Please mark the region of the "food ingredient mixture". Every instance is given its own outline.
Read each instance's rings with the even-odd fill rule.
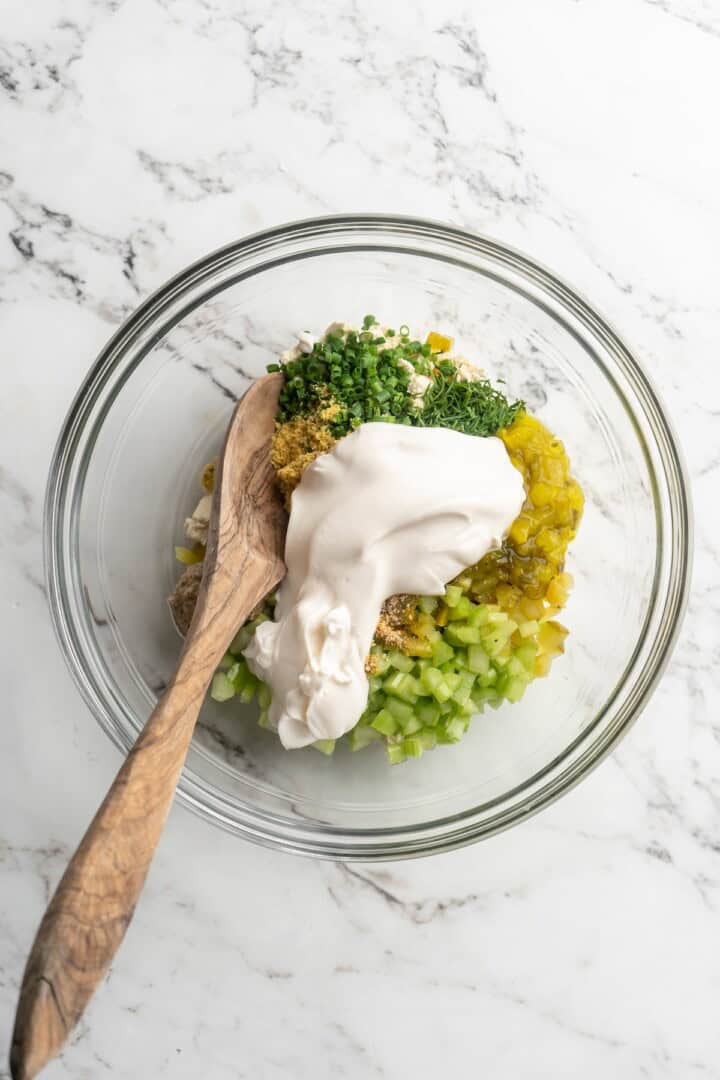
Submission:
[[[349,433],[398,424],[432,433],[448,427],[479,444],[504,444],[506,459],[523,484],[524,500],[496,547],[468,557],[466,566],[448,571],[448,586],[430,591],[415,582],[385,586],[396,590],[384,600],[365,661],[365,711],[345,737],[353,751],[379,741],[393,764],[419,755],[436,745],[461,740],[475,714],[521,698],[532,679],[548,673],[553,659],[563,652],[567,630],[555,619],[569,594],[573,579],[565,571],[566,552],[582,517],[583,497],[561,442],[518,402],[511,402],[466,358],[452,355],[452,340],[433,331],[423,344],[404,327],[382,330],[370,315],[360,329],[336,322],[317,339],[305,333],[272,369],[285,374],[272,458],[288,507],[294,507],[302,492],[301,477],[321,454],[321,466],[337,457]],[[262,640],[280,633],[262,626],[274,620],[275,598],[271,596],[238,634],[212,683],[215,700],[259,701],[261,726],[279,728],[283,709],[252,659]],[[178,609],[189,622],[205,546],[188,519],[190,547],[176,548],[177,558],[187,566],[171,601],[176,620]],[[336,717],[303,731],[316,737],[312,746],[330,755],[336,744],[335,733],[347,729],[349,717]],[[463,472],[462,494],[469,499],[480,474]],[[445,463],[443,497],[453,490],[456,468]],[[212,465],[202,474],[205,492],[212,491]],[[206,503],[192,517],[202,518]]]

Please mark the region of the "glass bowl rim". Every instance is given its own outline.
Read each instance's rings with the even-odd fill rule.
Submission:
[[[215,273],[251,254],[262,253],[266,260],[253,270],[256,275],[275,265],[283,247],[329,235],[356,237],[363,232],[444,243],[498,261],[557,301],[601,341],[633,390],[663,467],[670,512],[669,546],[670,558],[662,616],[653,650],[634,676],[633,693],[613,721],[594,741],[590,739],[608,708],[608,703],[566,751],[520,787],[529,793],[517,804],[504,808],[502,804],[514,791],[486,804],[438,820],[400,828],[344,828],[309,822],[298,823],[245,804],[238,815],[237,806],[183,771],[178,788],[178,800],[205,819],[261,845],[289,852],[330,859],[377,861],[417,856],[453,849],[494,834],[533,815],[571,789],[609,754],[636,720],[656,686],[674,647],[687,603],[692,561],[692,518],[689,482],[678,442],[659,397],[636,359],[612,326],[577,292],[544,266],[510,246],[453,225],[416,217],[376,214],[337,214],[297,220],[256,232],[221,247],[190,264],[153,292],[127,317],[99,353],[76,394],[61,429],[52,458],[47,481],[43,533],[47,594],[55,633],[74,682],[102,729],[125,754],[134,741],[90,676],[74,622],[65,569],[73,527],[77,530],[77,478],[72,475],[75,457],[98,396],[110,385],[113,398],[125,380],[114,386],[112,378],[141,332],[160,319],[169,306]],[[568,768],[561,768],[571,749],[591,740]],[[497,804],[490,818],[478,820],[478,813]],[[618,688],[618,693],[632,672],[629,665]],[[174,324],[188,312],[183,308],[176,316]],[[100,430],[104,412],[92,430]],[[320,248],[316,254],[339,250]],[[450,255],[438,256],[452,263]],[[142,361],[142,354],[128,374]],[[358,250],[357,242],[346,250]]]

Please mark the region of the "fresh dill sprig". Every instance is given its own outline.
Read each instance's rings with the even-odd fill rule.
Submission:
[[[489,436],[510,425],[517,415],[524,407],[524,401],[509,403],[506,397],[487,380],[473,381],[461,381],[452,373],[440,370],[426,392],[422,411],[417,415],[416,424],[426,427],[448,427],[474,436]]]

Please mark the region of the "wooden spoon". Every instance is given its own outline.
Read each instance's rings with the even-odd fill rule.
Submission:
[[[283,557],[286,516],[276,491],[269,452],[282,376],[276,373],[255,382],[234,410],[217,473],[204,573],[193,618],[175,674],[128,756],[73,857],[45,913],[26,966],[17,1009],[10,1064],[13,1080],[30,1080],[59,1051],[105,973],[127,930],[167,816],[210,678],[236,632],[261,599],[280,582],[285,573]]]

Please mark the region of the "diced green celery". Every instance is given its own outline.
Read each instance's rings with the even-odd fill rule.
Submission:
[[[499,610],[491,610],[488,614],[488,622],[493,625],[499,625],[508,622],[510,618],[507,613]]]
[[[471,672],[466,672],[461,675],[459,683],[457,687],[452,694],[452,698],[459,706],[463,707],[469,699],[475,682],[475,676]]]
[[[422,684],[417,676],[408,674],[403,676],[403,684],[408,700],[413,699],[412,704],[424,692]]]
[[[246,662],[241,658],[231,667],[227,673],[228,677],[233,684],[237,693],[240,693],[252,676]]]
[[[261,728],[270,730],[271,728],[268,711],[267,709],[262,709],[259,716],[258,720],[258,724]]]
[[[369,726],[359,723],[348,733],[347,737],[348,745],[353,752],[363,749],[372,742],[381,739],[381,733]]]
[[[520,661],[527,672],[532,675],[534,671],[535,660],[537,653],[537,648],[535,642],[525,642],[515,650],[515,657]]]
[[[336,739],[324,739],[322,740],[318,740],[311,744],[313,748],[328,756],[332,755],[335,748]]]
[[[368,700],[366,710],[368,712],[376,713],[386,705],[387,697],[381,690],[368,695]]]
[[[486,605],[473,605],[473,609],[466,619],[471,626],[480,626],[485,625],[488,621],[489,613]]]
[[[419,599],[419,606],[422,612],[427,614],[431,614],[436,610],[439,598],[427,596],[421,596]]]
[[[252,701],[259,686],[259,680],[254,676],[248,672],[247,680],[238,694],[240,701],[247,704]]]
[[[473,610],[473,605],[469,598],[462,595],[457,604],[449,609],[449,620],[453,621],[466,620]]]
[[[418,737],[411,737],[404,739],[401,745],[406,757],[421,757],[424,749],[422,742]]]
[[[510,678],[509,674],[505,671],[499,671],[495,686],[496,694],[500,697],[504,697]]]
[[[468,648],[468,669],[472,672],[479,675],[486,675],[490,667],[489,657],[483,648],[480,644],[471,644]]]
[[[371,723],[371,727],[382,735],[391,736],[397,733],[399,726],[399,721],[386,709],[382,709],[374,718]]]
[[[235,662],[235,658],[228,651],[223,657],[218,665],[218,670],[223,671],[228,671],[232,667]]]
[[[471,699],[478,710],[481,711],[488,702],[497,699],[497,694],[494,688],[488,688],[476,687],[473,692]]]
[[[439,669],[431,667],[426,669],[421,673],[420,680],[425,689],[429,691],[437,701],[441,703],[445,701],[450,697],[452,692],[446,682],[443,674]]]
[[[525,691],[527,684],[527,680],[522,678],[514,677],[508,683],[505,693],[507,700],[514,703],[519,701],[522,697]]]
[[[466,647],[458,647],[455,652],[455,666],[457,670],[467,670],[468,664],[468,656]]]
[[[405,701],[409,704],[414,704],[419,694],[419,686],[418,681],[412,676],[398,671],[385,681],[384,688],[387,694]]]
[[[390,764],[398,764],[404,761],[406,756],[405,751],[402,744],[398,743],[393,743],[386,746],[386,753]]]
[[[371,675],[368,680],[369,695],[373,694],[382,689],[382,680],[379,676],[375,675]]]
[[[451,699],[456,703],[461,711],[462,711],[470,698],[470,688],[462,685],[460,685],[454,692]]]
[[[529,620],[518,625],[518,630],[522,638],[531,637],[539,632],[540,626],[539,622],[536,620]]]
[[[440,710],[438,704],[433,701],[419,701],[415,708],[415,711],[423,726],[432,728],[437,724],[440,718]]]
[[[397,650],[393,650],[387,655],[391,666],[396,670],[405,673],[409,673],[413,670],[414,664],[413,659]]]
[[[494,628],[493,632],[484,634],[480,639],[483,646],[491,657],[495,657],[501,653],[513,631],[507,630],[506,626]]]
[[[450,719],[442,726],[438,732],[438,738],[443,741],[454,742],[458,741],[465,732],[466,728],[464,720],[458,716]]]
[[[260,681],[257,692],[258,703],[261,709],[267,709],[271,702],[271,692],[269,686]]]
[[[385,709],[399,722],[403,724],[412,718],[414,714],[414,709],[410,704],[398,698],[389,697],[386,702]]]
[[[395,670],[391,675],[387,676],[383,683],[383,689],[386,694],[394,693],[396,689],[402,685],[403,673]]]
[[[235,687],[231,681],[224,672],[217,672],[214,676],[212,681],[210,693],[213,700],[220,702],[226,701],[235,696]]]
[[[423,726],[422,723],[418,717],[414,716],[402,726],[404,735],[412,735],[421,730]]]
[[[446,717],[455,713],[456,708],[455,704],[450,698],[438,703],[440,711],[442,717]]]
[[[471,717],[476,713],[477,709],[472,696],[469,696],[467,701],[462,704],[459,709],[459,715],[465,717]]]
[[[458,602],[459,602],[463,595],[462,590],[459,586],[453,585],[448,585],[446,588],[445,597],[445,601],[449,609],[450,608],[454,608]]]
[[[514,677],[526,677],[527,673],[526,669],[522,663],[517,657],[516,655],[512,655],[507,665],[507,669],[510,675]]]
[[[441,706],[448,701],[451,696],[452,692],[450,688],[447,684],[444,677],[441,682],[431,691],[432,695]]]
[[[423,730],[416,736],[419,740],[425,750],[433,749],[437,744],[437,733],[433,730]]]
[[[443,677],[446,684],[449,688],[452,695],[461,683],[461,677],[459,673],[450,672],[446,672]]]
[[[449,625],[445,632],[445,640],[456,645],[467,645],[481,643],[481,628],[471,626],[466,623],[454,624]]]
[[[508,617],[504,621],[495,623],[489,622],[483,631],[492,635],[499,635],[508,640],[518,628],[518,624],[513,620]]]
[[[442,640],[433,645],[433,659],[436,665],[440,665],[442,663],[452,659],[454,656],[454,650],[451,645]]]

